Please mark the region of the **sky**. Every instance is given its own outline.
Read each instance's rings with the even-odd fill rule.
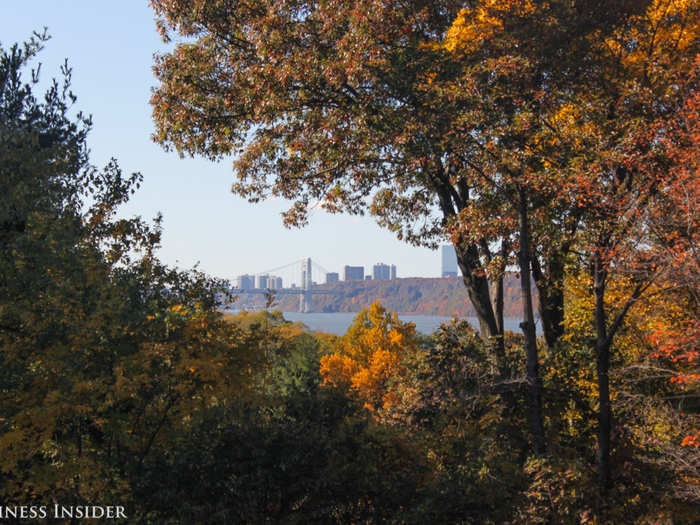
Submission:
[[[154,218],[159,211],[164,217],[162,247],[158,254],[165,263],[185,269],[198,264],[199,269],[213,276],[230,279],[245,273],[259,273],[308,257],[328,271],[341,273],[344,265],[364,266],[367,272],[377,262],[396,265],[398,277],[438,277],[440,273],[440,251],[410,246],[376,224],[372,218],[330,214],[314,209],[307,227],[290,230],[283,227],[280,212],[287,208],[284,200],[253,204],[229,192],[234,178],[231,158],[217,163],[201,159],[181,158],[174,152],[167,153],[150,139],[154,129],[149,102],[152,88],[157,84],[152,72],[153,54],[167,50],[156,31],[153,15],[147,0],[112,2],[89,0],[26,0],[0,3],[0,44],[7,50],[13,43],[26,41],[32,33],[46,27],[52,38],[38,57],[43,81],[59,76],[59,67],[67,58],[73,71],[73,92],[79,97],[75,108],[93,116],[93,129],[88,140],[93,165],[103,166],[114,157],[125,172],[142,172],[144,179],[141,188],[121,210],[121,215]]]

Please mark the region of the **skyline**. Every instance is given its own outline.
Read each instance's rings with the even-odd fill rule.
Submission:
[[[398,278],[397,265],[379,261],[370,267],[356,266],[345,264],[340,271],[330,271],[314,260],[313,261],[312,281],[314,285],[336,282],[361,281],[366,279],[377,280],[394,280]],[[233,286],[241,289],[252,288],[266,288],[267,286],[257,284],[260,280],[279,279],[283,285],[276,285],[280,288],[285,288],[301,286],[305,278],[305,267],[312,258],[303,258],[282,266],[260,271],[249,272],[237,275],[232,281]],[[406,278],[413,278],[417,276],[406,276]],[[432,278],[440,278],[445,276],[443,275]]]
[[[3,8],[0,20],[0,41],[4,48],[26,41],[32,33],[46,26],[51,38],[32,67],[41,62],[42,86],[59,75],[59,67],[67,58],[73,71],[72,89],[78,98],[75,109],[93,115],[93,128],[88,139],[93,164],[101,168],[114,156],[125,173],[139,171],[145,176],[141,187],[120,212],[121,216],[139,215],[147,219],[163,213],[163,237],[159,257],[167,264],[189,269],[199,260],[199,268],[207,273],[232,280],[254,268],[268,268],[304,257],[316,258],[328,269],[341,269],[348,262],[370,268],[378,261],[400,261],[398,277],[440,277],[440,250],[412,247],[381,228],[368,216],[330,215],[319,210],[312,210],[308,227],[292,230],[284,229],[280,214],[287,206],[279,199],[253,205],[229,192],[234,178],[230,159],[217,163],[201,159],[181,158],[174,152],[166,153],[150,139],[153,128],[149,98],[156,82],[151,71],[153,53],[167,49],[157,34],[152,11],[145,4],[101,4],[79,0],[66,5],[45,1],[15,5]]]

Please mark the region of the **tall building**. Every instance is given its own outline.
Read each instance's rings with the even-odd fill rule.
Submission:
[[[274,276],[270,276],[268,280],[268,288],[272,289],[273,290],[279,290],[283,288],[283,281],[281,277]]]
[[[336,272],[330,272],[326,274],[326,283],[331,283],[340,281],[339,280],[339,274]]]
[[[344,281],[364,280],[364,267],[360,266],[350,266],[346,265],[344,268]]]
[[[393,280],[397,279],[397,266],[392,264],[390,268],[390,279]]]
[[[443,245],[441,248],[441,277],[459,276],[459,272],[456,254],[454,247],[451,245]]]
[[[390,266],[382,263],[378,263],[373,266],[372,279],[375,280],[389,280],[391,277],[391,271]]]
[[[251,289],[255,287],[255,276],[251,275],[239,275],[236,279],[236,288],[243,290]]]
[[[257,276],[256,277],[256,288],[261,289],[267,289],[268,287],[268,282],[269,276],[267,275],[259,275]]]

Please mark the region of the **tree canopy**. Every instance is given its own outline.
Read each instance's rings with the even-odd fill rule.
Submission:
[[[698,81],[700,6],[689,0],[612,1],[528,0],[450,2],[353,0],[349,2],[153,0],[162,35],[179,41],[155,62],[160,85],[153,93],[156,140],[185,154],[235,158],[235,191],[254,200],[280,195],[294,201],[285,221],[299,226],[314,201],[333,212],[374,213],[382,224],[410,242],[429,245],[448,237],[456,247],[465,285],[479,315],[481,334],[456,319],[426,337],[377,302],[360,312],[344,336],[320,334],[285,320],[281,312],[221,314],[228,284],[195,271],[171,270],[157,259],[161,219],[119,218],[117,210],[139,186],[141,175],[123,173],[115,159],[102,168],[91,165],[86,144],[92,120],[77,111],[67,62],[41,97],[36,59],[48,37],[39,33],[25,44],[0,50],[0,508],[31,502],[81,505],[123,501],[130,522],[155,523],[658,523],[696,523],[700,497],[699,352],[700,276],[698,250],[700,218]],[[517,267],[522,300],[522,336],[504,331],[504,275]],[[535,300],[539,305],[544,337],[535,334]]]
[[[157,141],[182,153],[217,159],[234,154],[234,191],[255,201],[276,195],[294,201],[283,220],[290,225],[303,225],[310,205],[318,203],[330,212],[373,213],[381,224],[410,242],[429,245],[448,237],[455,246],[462,275],[485,336],[496,338],[495,352],[504,355],[502,277],[508,265],[517,265],[521,275],[529,415],[534,450],[541,454],[546,448],[531,277],[538,288],[539,311],[549,352],[556,350],[566,333],[566,281],[587,272],[591,277],[593,349],[598,387],[598,469],[601,495],[609,487],[612,416],[609,372],[617,338],[631,309],[661,281],[668,283],[674,267],[694,270],[686,257],[694,252],[696,215],[684,213],[684,225],[667,221],[669,209],[687,210],[697,200],[695,154],[696,69],[700,38],[700,7],[690,0],[665,0],[597,2],[586,0],[441,2],[356,0],[351,2],[259,1],[251,3],[153,0],[163,38],[179,38],[173,51],[157,57],[154,69],[160,84],[152,96]],[[629,278],[626,299],[612,301],[608,291]]]
[[[153,226],[139,219],[116,219],[116,211],[138,185],[140,174],[124,175],[114,159],[102,171],[89,164],[86,142],[91,120],[74,112],[68,65],[62,69],[62,81],[52,83],[42,99],[35,94],[39,81],[38,68],[25,75],[48,37],[38,34],[25,45],[0,50],[0,183],[2,190],[0,229],[0,448],[3,502],[56,501],[79,503],[128,498],[132,476],[140,470],[150,453],[169,442],[187,420],[200,410],[243,393],[251,383],[249,367],[256,364],[255,341],[221,320],[216,307],[221,283],[194,272],[179,272],[163,266],[154,255],[160,236],[158,221]]]

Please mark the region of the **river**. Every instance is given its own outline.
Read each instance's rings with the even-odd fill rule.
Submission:
[[[304,323],[310,330],[343,335],[355,317],[358,313],[312,313],[284,312],[284,318],[290,321]],[[418,332],[430,334],[443,322],[449,321],[451,317],[399,314],[401,321],[414,323]],[[520,333],[519,318],[505,318],[504,323],[506,330]],[[478,327],[477,317],[465,318],[474,327]],[[538,335],[542,330],[538,321],[537,326]]]

